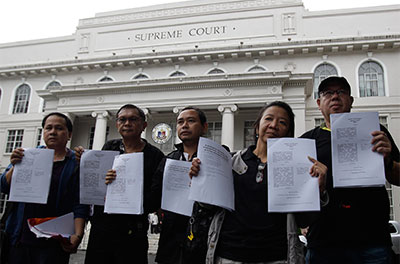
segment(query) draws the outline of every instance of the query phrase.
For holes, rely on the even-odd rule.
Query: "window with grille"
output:
[[[393,220],[394,220],[394,211],[393,194],[393,188],[391,184],[387,182],[386,182],[385,186],[387,191],[390,203],[390,219]]]
[[[222,127],[222,122],[208,122],[208,131],[206,137],[218,143],[221,143]]]
[[[216,68],[215,68],[211,70],[207,73],[210,74],[221,74],[225,73],[222,69]]]
[[[379,96],[385,96],[385,89],[383,72],[383,68],[377,63],[373,61],[367,61],[362,64],[359,69],[359,83],[360,97]]]
[[[2,217],[5,211],[6,207],[6,205],[7,195],[3,193],[0,193],[0,217]]]
[[[137,80],[140,79],[149,79],[149,76],[146,75],[142,73],[140,73],[136,75],[132,78]]]
[[[337,69],[332,65],[327,63],[323,63],[316,67],[316,68],[314,71],[314,97],[315,99],[319,97],[318,92],[318,87],[322,80],[323,80],[330,76],[337,76],[338,74]]]
[[[17,89],[15,95],[13,109],[13,114],[23,113],[27,113],[29,104],[30,92],[31,89],[30,88],[27,84],[21,84]]]
[[[254,144],[255,144],[254,139],[254,126],[253,126],[255,121],[254,120],[252,121],[245,121],[244,124],[244,147],[246,148]]]
[[[40,146],[41,144],[42,134],[42,130],[43,132],[42,128],[38,128],[37,132],[36,143],[36,147]]]
[[[258,65],[256,65],[252,67],[247,71],[250,72],[263,72],[267,70],[263,67]]]
[[[172,75],[171,73],[169,77],[177,77],[186,76],[186,74],[180,71],[176,71],[172,73]]]
[[[57,81],[53,81],[49,83],[46,87],[47,90],[51,88],[57,87],[61,87],[61,83]],[[46,109],[46,102],[44,99],[43,104],[42,111],[44,112]]]
[[[6,144],[6,148],[5,152],[7,153],[11,153],[14,149],[22,146],[22,145],[24,130],[20,129],[22,130],[8,130],[8,135]]]
[[[388,128],[387,116],[379,116],[379,123],[385,127],[387,130]]]
[[[323,122],[324,124],[324,118],[316,118],[314,119],[315,127],[319,127]]]
[[[95,127],[91,127],[90,130],[88,140],[88,149],[92,149],[93,148],[94,136],[95,131]],[[109,140],[108,139],[109,131],[109,126],[107,126],[106,131],[106,136],[105,141]]]
[[[394,206],[393,199],[393,189],[391,184],[387,182],[386,182],[385,186],[388,193],[388,195],[390,203],[390,219],[393,220],[394,218],[394,213],[393,204]],[[388,120],[387,116],[379,116],[379,123],[384,126],[384,127],[388,129]]]
[[[100,82],[110,82],[114,81],[111,77],[105,76],[98,81]]]

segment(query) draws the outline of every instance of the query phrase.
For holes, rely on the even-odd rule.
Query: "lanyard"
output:
[[[327,127],[325,122],[321,124],[320,127],[321,129],[331,132],[331,129]]]

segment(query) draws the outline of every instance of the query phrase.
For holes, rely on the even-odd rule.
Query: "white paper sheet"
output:
[[[116,170],[116,178],[112,183],[107,185],[106,199],[105,204],[104,212],[108,213],[129,214],[143,214],[143,184],[144,178],[143,173],[143,153],[132,153],[130,154],[123,154],[115,157],[113,165],[113,169]]]
[[[334,114],[330,115],[331,125],[332,164],[333,182],[334,187],[376,186],[385,184],[385,179],[383,155],[372,151],[373,146],[371,143],[372,137],[371,132],[380,130],[379,121],[379,117],[377,112],[366,112],[364,113],[350,113]]]
[[[171,159],[167,159],[164,170],[161,208],[169,211],[188,216],[191,216],[192,214],[193,205],[194,201],[188,199],[189,195],[190,188],[190,184],[189,171],[191,166],[191,162],[175,160]]]
[[[309,173],[312,163],[307,156],[316,158],[316,153],[315,140],[311,139],[291,138],[278,138],[274,139],[268,139],[268,152],[267,156],[268,178],[268,212],[288,212],[311,211],[320,211],[320,202],[318,180],[316,177],[312,177]]]
[[[105,183],[105,177],[108,170],[112,168],[115,156],[119,155],[119,151],[85,150],[81,156],[80,167],[80,203],[85,204],[104,205],[105,198],[106,192],[107,187]]]
[[[199,141],[198,150],[198,157],[201,161],[200,171],[198,177],[193,177],[190,190],[189,199],[210,204],[219,206],[227,209],[234,210],[234,191],[232,171],[232,165],[231,154],[220,145],[214,141],[201,137]]]
[[[28,225],[30,229],[36,236],[38,238],[44,237],[45,238],[50,238],[56,236],[61,236],[65,238],[68,238],[75,233],[74,219],[74,215],[72,212],[67,214],[42,223],[34,226],[30,225],[28,220]]]
[[[54,150],[52,149],[28,148],[24,150],[24,156],[21,161],[15,165],[11,181],[10,195],[9,200],[11,201],[46,204],[49,192],[52,173],[54,154]]]

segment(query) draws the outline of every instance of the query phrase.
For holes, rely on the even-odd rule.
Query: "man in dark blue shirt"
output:
[[[70,139],[72,135],[72,124],[69,118],[61,113],[55,112],[46,115],[42,121],[43,135],[45,146],[40,146],[40,148],[54,149],[54,159],[48,200],[46,204],[24,203],[19,202],[14,204],[6,223],[6,231],[10,238],[11,245],[9,259],[9,264],[18,263],[68,263],[70,253],[75,252],[83,237],[85,221],[88,215],[88,206],[79,204],[79,174],[78,165],[75,158],[75,153],[66,147],[67,143]],[[27,223],[27,219],[32,218],[58,217],[71,212],[74,213],[75,234],[70,237],[69,242],[61,240],[64,243],[54,239],[37,238],[30,230]],[[1,191],[9,194],[14,165],[21,161],[24,155],[24,148],[17,148],[12,153],[10,157],[11,163],[1,177]]]

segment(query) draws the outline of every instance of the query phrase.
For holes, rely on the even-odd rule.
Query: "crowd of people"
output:
[[[232,154],[232,169],[235,198],[235,210],[231,211],[195,201],[191,217],[164,210],[156,262],[162,264],[206,263],[229,264],[254,263],[279,264],[370,263],[391,264],[391,241],[388,226],[390,205],[385,186],[340,188],[333,188],[330,114],[350,112],[353,101],[350,85],[344,77],[329,77],[321,82],[318,89],[317,105],[325,120],[321,126],[304,133],[301,137],[316,140],[317,157],[310,157],[310,177],[318,177],[321,210],[317,212],[275,213],[268,212],[267,140],[273,138],[294,137],[295,119],[292,109],[287,103],[280,101],[269,103],[260,110],[254,125],[254,145]],[[142,152],[144,156],[144,179],[143,201],[144,213],[140,215],[104,213],[104,206],[94,206],[91,211],[89,206],[79,204],[79,162],[84,149],[80,146],[71,150],[66,146],[72,135],[72,123],[66,115],[57,112],[46,115],[42,123],[45,148],[55,150],[49,196],[47,204],[13,202],[6,220],[6,236],[2,244],[2,263],[19,264],[34,263],[68,263],[70,253],[76,252],[84,234],[85,223],[90,220],[91,228],[85,259],[85,264],[116,263],[147,263],[149,218],[154,233],[155,212],[160,212],[164,169],[167,158],[192,162],[188,177],[197,177],[202,166],[197,154],[200,137],[207,133],[208,126],[206,114],[197,107],[187,107],[181,110],[176,121],[177,135],[181,141],[174,151],[165,156],[161,151],[140,137],[147,125],[144,112],[136,105],[128,104],[121,107],[116,114],[116,126],[121,138],[107,141],[101,149],[118,151],[122,154]],[[68,241],[38,238],[29,230],[27,219],[60,216],[73,211],[75,231]],[[399,150],[388,130],[382,126],[371,134],[372,151],[379,153],[384,159],[386,180],[392,184],[400,186]],[[1,176],[1,192],[8,194],[15,165],[24,158],[24,148],[17,148],[10,155],[10,164]],[[307,252],[305,257],[298,238],[299,229],[307,230]],[[117,172],[111,169],[106,173],[105,184],[110,184],[118,177]]]

